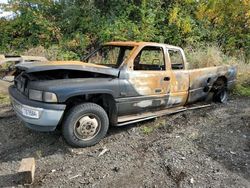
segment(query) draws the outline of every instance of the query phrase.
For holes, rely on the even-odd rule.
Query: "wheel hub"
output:
[[[92,137],[97,133],[99,125],[98,121],[95,117],[89,116],[82,116],[77,122],[75,128],[75,130],[78,136],[82,138],[80,139],[90,139]]]

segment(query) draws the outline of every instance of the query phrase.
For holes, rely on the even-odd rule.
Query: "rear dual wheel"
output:
[[[216,93],[215,92],[214,99],[215,102],[226,103],[228,99],[228,91],[226,89],[222,89],[224,90],[221,90]]]
[[[214,94],[213,99],[215,102],[226,103],[228,99],[228,93],[226,85],[226,82],[222,79],[218,79],[215,83],[213,87],[213,90]]]
[[[102,138],[104,138],[108,130],[109,124],[109,120],[107,114],[104,109],[100,106],[94,103],[84,103],[79,105],[78,105],[69,110],[65,117],[66,117],[63,122],[62,128],[62,132],[65,139],[69,144],[75,147],[86,147],[94,145],[99,142]]]

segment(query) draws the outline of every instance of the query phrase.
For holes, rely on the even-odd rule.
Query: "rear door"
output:
[[[167,51],[169,64],[172,70],[170,85],[170,94],[168,103],[168,107],[177,106],[183,106],[186,102],[188,97],[189,83],[189,74],[188,70],[184,70],[188,67],[185,67],[186,63],[185,62],[185,58],[184,53],[182,49],[175,47],[177,48],[167,48]]]
[[[171,71],[166,68],[166,59],[165,55],[167,50],[160,46],[143,46],[138,52],[135,56],[133,60],[133,65],[131,68],[132,70],[127,71],[129,85],[134,89],[130,96],[126,97],[126,102],[121,103],[119,108],[120,114],[126,114],[126,111],[121,109],[127,109],[128,114],[134,113],[138,113],[155,110],[166,108],[168,103],[170,88],[170,83]]]

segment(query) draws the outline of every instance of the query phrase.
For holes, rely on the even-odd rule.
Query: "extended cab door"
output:
[[[168,103],[168,107],[177,106],[183,106],[187,102],[189,86],[189,73],[187,69],[187,65],[185,55],[182,49],[178,47],[174,47],[170,46],[172,47],[167,47],[167,59],[169,63],[171,71],[170,92],[169,100]]]
[[[170,89],[171,71],[167,70],[166,61],[166,49],[164,49],[164,46],[152,46],[146,45],[138,49],[131,61],[130,70],[126,70],[128,84],[125,86],[121,86],[122,92],[128,96],[119,100],[118,109],[120,115],[135,113],[139,113],[166,108],[168,103]]]

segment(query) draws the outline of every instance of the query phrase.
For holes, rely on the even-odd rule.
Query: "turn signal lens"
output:
[[[57,97],[55,93],[49,92],[44,92],[43,95],[43,101],[46,102],[57,102]]]

